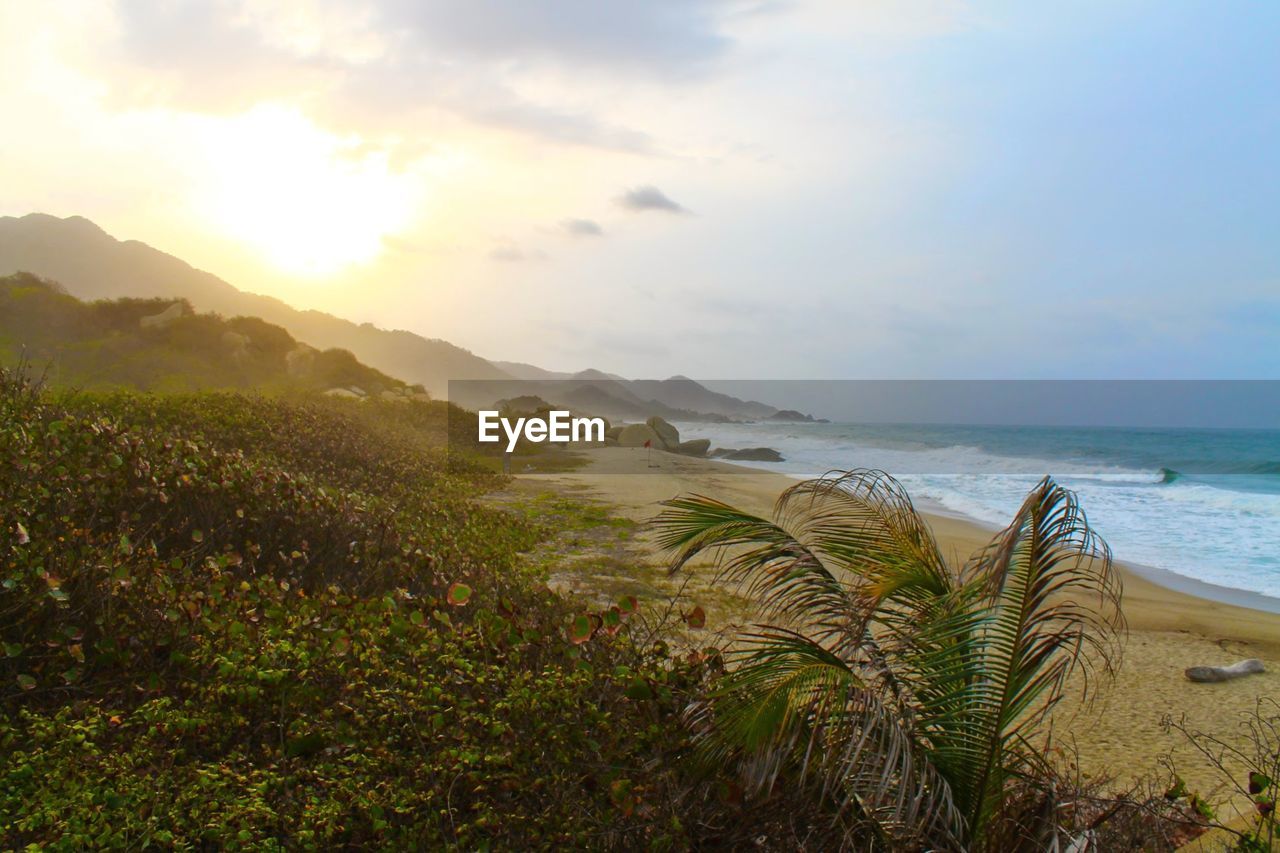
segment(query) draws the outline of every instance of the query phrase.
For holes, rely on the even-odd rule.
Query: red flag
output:
[[[651,440],[645,440],[644,445],[642,445],[646,448],[651,448]]]

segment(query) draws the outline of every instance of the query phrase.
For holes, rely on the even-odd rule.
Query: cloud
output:
[[[581,81],[566,92],[546,82],[597,79],[605,87],[647,79],[671,84],[706,75],[731,43],[722,30],[745,0],[652,0],[631,4],[603,4],[596,0],[494,0],[480,5],[467,0],[375,0],[359,11],[317,0],[283,11],[244,0],[180,0],[157,7],[139,0],[119,0],[116,9],[117,40],[104,42],[100,51],[115,71],[129,69],[135,72],[111,93],[129,106],[157,104],[202,112],[235,113],[264,100],[307,100],[310,111],[340,130],[377,126],[400,136],[408,126],[438,127],[441,114],[557,143],[652,155],[657,149],[648,133],[601,118],[595,101],[580,98]]]
[[[572,218],[562,221],[561,226],[565,232],[576,237],[596,237],[603,236],[604,232],[602,226],[595,220],[579,218]]]
[[[520,263],[528,261],[538,261],[547,259],[545,253],[537,250],[525,251],[514,245],[502,245],[494,248],[488,252],[488,256],[491,260],[504,263]]]
[[[738,10],[742,3],[734,0],[646,0],[630,3],[603,3],[598,0],[492,0],[483,4],[468,0],[380,0],[376,16],[384,29],[409,35],[415,48],[427,52],[448,51],[504,61],[546,61],[562,65],[586,64],[610,70],[621,68],[659,76],[694,73],[724,53],[731,42],[720,29],[724,19]]]
[[[618,205],[635,212],[654,210],[677,214],[688,213],[687,209],[673,200],[655,186],[649,185],[630,189],[618,199]]]

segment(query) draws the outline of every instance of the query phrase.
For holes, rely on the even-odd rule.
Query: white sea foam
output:
[[[787,461],[754,465],[804,478],[836,469],[873,468],[887,471],[902,481],[914,498],[933,502],[942,508],[995,527],[1006,524],[1031,487],[1046,473],[1078,493],[1091,523],[1101,532],[1121,560],[1164,569],[1196,580],[1272,596],[1280,596],[1280,494],[1258,490],[1243,490],[1181,479],[1167,483],[1165,470],[1093,463],[1069,458],[1054,458],[1050,447],[1043,454],[1001,455],[967,443],[940,447],[911,440],[911,430],[872,442],[841,431],[839,425],[681,424],[682,437],[709,437],[714,444],[727,447],[768,446],[779,450]]]

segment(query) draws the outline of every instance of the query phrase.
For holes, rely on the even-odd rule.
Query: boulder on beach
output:
[[[1227,681],[1247,675],[1266,672],[1262,662],[1257,659],[1246,659],[1229,666],[1195,666],[1185,669],[1184,674],[1189,681],[1200,683],[1214,683]]]
[[[710,447],[710,439],[695,439],[687,441],[680,442],[677,448],[677,452],[683,455],[699,457],[705,457]]]
[[[655,432],[662,443],[663,449],[675,452],[680,444],[680,439],[678,429],[659,416],[654,416],[647,419],[646,424]]]
[[[785,461],[781,454],[776,450],[766,447],[737,449],[717,448],[709,454],[714,458],[721,458],[736,461],[751,461],[780,462]]]
[[[637,423],[624,426],[616,439],[620,447],[644,447],[646,442],[650,442],[651,446],[657,449],[664,449],[662,442],[658,434],[647,424],[641,424]]]

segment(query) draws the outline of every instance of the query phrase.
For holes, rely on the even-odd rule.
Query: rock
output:
[[[1245,675],[1266,672],[1263,663],[1257,659],[1246,659],[1229,666],[1195,666],[1185,669],[1184,674],[1189,681],[1200,683],[1212,683],[1228,681]]]
[[[721,458],[737,461],[751,461],[780,462],[785,461],[779,452],[771,448],[763,447],[728,450],[719,448],[711,455]]]
[[[335,388],[331,388],[323,392],[326,396],[330,396],[344,398],[351,398],[358,399],[363,396],[354,392],[346,388],[336,387]]]
[[[658,434],[647,424],[630,424],[622,428],[617,438],[618,446],[627,447],[643,447],[647,440],[656,449],[663,449],[663,444]]]
[[[286,370],[289,376],[297,378],[305,377],[311,374],[317,350],[305,344],[297,344],[299,345],[285,355]]]
[[[802,413],[795,410],[781,410],[769,416],[766,420],[777,422],[794,422],[813,423],[814,419],[812,415]]]
[[[662,443],[662,448],[672,452],[676,451],[680,443],[679,433],[677,429],[663,418],[654,416],[647,419],[646,424],[655,432]]]
[[[244,361],[248,358],[248,347],[251,341],[249,336],[232,331],[227,331],[222,334],[221,339],[222,343],[229,349],[230,358],[237,363]]]
[[[139,323],[141,328],[162,328],[185,314],[185,304],[180,301],[172,304],[158,314],[141,317]]]
[[[379,396],[384,400],[395,401],[407,401],[407,398],[402,390],[383,390]]]
[[[617,426],[611,426],[606,429],[605,435],[607,440],[612,440],[616,443],[620,435],[624,428],[621,424]]]
[[[677,452],[683,455],[699,457],[705,457],[710,447],[710,439],[695,439],[679,443],[677,448]]]

